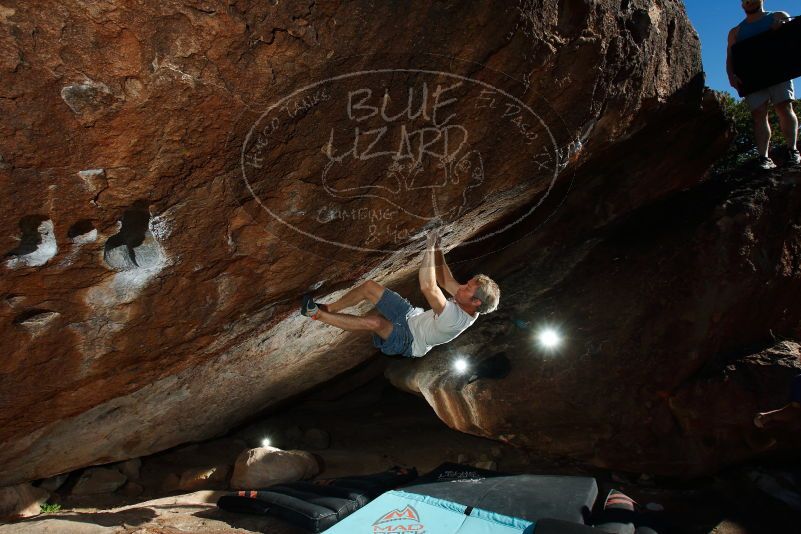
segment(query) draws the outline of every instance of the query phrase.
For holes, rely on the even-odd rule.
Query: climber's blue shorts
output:
[[[384,288],[382,295],[375,307],[386,319],[393,323],[393,329],[389,337],[385,340],[376,334],[372,336],[374,346],[380,349],[385,355],[401,355],[407,357],[412,357],[412,349],[413,337],[408,325],[406,318],[414,309],[408,300],[388,288]]]

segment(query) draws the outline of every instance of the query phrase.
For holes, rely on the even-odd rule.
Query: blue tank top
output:
[[[738,25],[738,31],[736,41],[738,42],[758,35],[770,29],[774,22],[774,16],[775,12],[766,12],[760,19],[753,23],[749,23],[745,20]]]

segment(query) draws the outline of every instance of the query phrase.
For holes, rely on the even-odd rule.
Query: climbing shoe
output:
[[[302,315],[316,319],[317,314],[319,313],[319,309],[318,305],[314,302],[312,296],[307,294],[303,296],[302,300],[301,311]]]
[[[794,149],[792,150],[788,150],[788,156],[786,164],[789,166],[798,166],[801,162],[801,155],[798,149]]]

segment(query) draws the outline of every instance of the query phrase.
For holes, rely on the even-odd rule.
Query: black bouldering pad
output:
[[[218,507],[229,512],[274,516],[312,532],[322,532],[362,507],[378,496],[387,491],[416,478],[418,473],[414,469],[394,468],[389,471],[372,475],[348,477],[312,482],[298,482],[276,485],[261,489],[240,491],[230,495],[222,496],[217,503]]]
[[[731,48],[733,72],[743,81],[743,87],[739,92],[741,97],[779,83],[801,76],[801,18],[796,18],[774,30],[769,30],[753,37],[735,43]]]

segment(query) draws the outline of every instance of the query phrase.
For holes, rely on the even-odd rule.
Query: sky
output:
[[[729,85],[725,67],[727,36],[730,29],[738,24],[744,19],[745,15],[738,0],[684,0],[688,16],[699,35],[702,48],[702,57],[706,78],[706,85],[713,89],[728,92],[737,97],[736,91]],[[792,16],[801,15],[801,3],[797,0],[765,0],[764,7],[766,11],[786,11]],[[796,88],[796,97],[798,97],[801,79],[796,79],[794,83]]]

